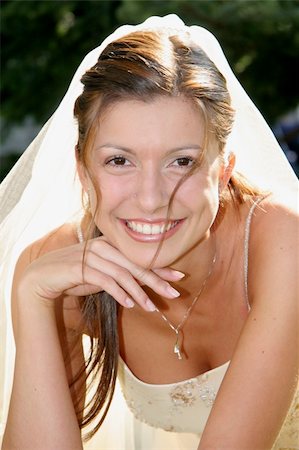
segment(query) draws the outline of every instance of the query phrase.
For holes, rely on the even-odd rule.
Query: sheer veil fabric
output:
[[[227,154],[231,151],[236,154],[236,170],[243,174],[259,187],[273,191],[280,195],[288,196],[297,194],[297,179],[268,126],[235,77],[215,37],[205,29],[198,26],[187,27],[175,14],[162,17],[151,17],[138,26],[122,26],[113,33],[97,48],[88,53],[77,70],[66,94],[55,112],[0,186],[0,255],[1,260],[0,273],[0,401],[1,437],[7,414],[12,380],[14,355],[15,351],[11,324],[10,295],[14,266],[19,255],[26,246],[52,229],[66,222],[75,220],[81,213],[81,191],[75,168],[75,147],[77,140],[77,126],[73,116],[73,106],[75,100],[82,90],[81,77],[86,70],[95,64],[101,51],[112,41],[131,32],[139,30],[158,30],[165,27],[177,33],[181,30],[189,32],[192,39],[204,50],[226,79],[236,113],[236,120],[227,144]]]

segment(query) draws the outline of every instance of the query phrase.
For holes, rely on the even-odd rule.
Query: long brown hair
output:
[[[84,74],[81,80],[84,86],[83,92],[75,102],[74,114],[78,122],[79,136],[77,147],[78,157],[93,180],[89,164],[89,152],[98,129],[100,116],[108,105],[127,99],[133,99],[149,102],[158,96],[183,96],[193,100],[199,107],[205,120],[206,130],[205,148],[208,152],[209,136],[213,135],[217,139],[220,158],[224,155],[226,141],[233,124],[234,113],[225,79],[201,48],[190,40],[188,33],[177,33],[161,30],[157,32],[145,31],[134,32],[109,44],[101,54],[96,64]],[[97,389],[80,422],[81,427],[89,425],[102,410],[102,415],[92,430],[86,436],[87,440],[97,431],[104,419],[112,398],[117,374],[118,350],[117,317],[117,308],[115,300],[105,292],[85,298],[82,309],[84,319],[91,331],[92,336],[96,337],[96,343],[92,348],[90,357],[86,364],[87,374],[100,373]],[[258,191],[250,185],[246,179],[234,174],[231,178],[227,188],[222,197],[222,204],[231,199],[237,204],[244,202],[247,197],[257,195]],[[90,215],[90,238],[101,235]],[[98,209],[100,206],[100,192],[98,192]]]

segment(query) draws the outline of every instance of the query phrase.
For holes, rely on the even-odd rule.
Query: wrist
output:
[[[31,291],[23,291],[22,295],[18,295],[16,298],[15,309],[16,318],[15,325],[15,338],[17,347],[26,343],[31,342],[30,347],[36,339],[43,340],[43,336],[47,336],[47,340],[51,336],[57,333],[57,329],[56,314],[54,306],[54,301],[50,301],[39,296],[35,293]]]
[[[15,308],[17,315],[18,332],[25,329],[34,328],[38,328],[45,325],[47,323],[56,323],[55,310],[55,301],[44,297],[40,296],[32,286],[25,283],[19,283],[15,297]]]
[[[30,274],[26,274],[20,281],[18,286],[16,290],[17,303],[19,307],[25,308],[32,307],[50,309],[54,310],[55,304],[55,298],[46,295],[46,293],[42,290],[38,281]]]

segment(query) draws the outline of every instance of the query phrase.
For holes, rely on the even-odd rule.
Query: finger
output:
[[[176,298],[181,294],[173,288],[169,283],[161,278],[151,270],[145,269],[133,263],[129,260],[117,250],[109,244],[104,241],[102,241],[98,240],[94,240],[90,247],[90,251],[102,257],[107,261],[108,260],[128,270],[139,283],[140,284],[146,285],[156,292],[158,294],[167,298]]]
[[[139,267],[134,267],[131,269],[134,277],[142,283],[150,288],[158,294],[167,298],[172,299],[176,298],[180,296],[180,294],[177,290],[172,287],[168,281],[166,281],[152,271],[151,270],[141,269],[141,271]]]
[[[112,262],[102,258],[92,252],[89,252],[85,262],[87,266],[84,275],[84,280],[87,281],[86,275],[88,270],[91,268],[97,271],[98,275],[97,284],[98,282],[102,289],[114,296],[117,301],[124,306],[131,307],[131,303],[129,299],[140,305],[144,309],[147,311],[154,311],[156,310],[155,306],[141,287],[137,281],[128,270]],[[111,293],[112,287],[108,284],[113,282],[113,291],[116,292],[117,298]],[[123,290],[116,291],[115,285],[120,287]],[[123,295],[124,291],[126,295],[125,299]]]
[[[123,288],[111,277],[105,273],[99,271],[89,266],[86,266],[83,274],[82,283],[67,290],[64,292],[70,295],[75,295],[84,296],[104,291],[111,295],[118,303],[125,307],[130,308],[134,306],[134,302]]]
[[[175,282],[179,281],[186,276],[185,275],[185,274],[181,272],[168,268],[161,268],[157,269],[151,269],[154,273],[166,281],[170,281]],[[142,286],[146,285],[145,284],[144,282],[136,280]]]
[[[185,274],[179,271],[174,270],[170,268],[158,268],[156,269],[152,269],[153,272],[157,274],[160,278],[162,278],[167,281],[178,281],[185,277]]]

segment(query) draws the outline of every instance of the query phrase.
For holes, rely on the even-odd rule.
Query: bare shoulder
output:
[[[293,195],[288,198],[281,199],[270,196],[259,203],[254,212],[254,216],[252,220],[252,228],[250,238],[249,269],[249,281],[254,298],[264,302],[267,292],[269,298],[272,297],[272,301],[279,301],[283,298],[285,307],[289,302],[294,303],[298,286],[296,270],[298,262],[298,242],[299,220],[297,197]]]
[[[69,246],[78,243],[78,239],[76,235],[76,230],[74,224],[67,223],[51,231],[41,238],[31,244],[24,250],[23,255],[30,262],[45,254],[55,250]]]
[[[280,243],[281,245],[286,244],[298,244],[298,229],[299,221],[298,196],[292,195],[289,197],[281,198],[270,196],[262,200],[255,209],[252,224],[252,232],[251,237],[255,250],[259,250],[262,252],[264,248],[270,245],[276,246]]]

